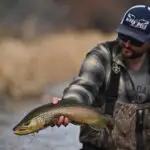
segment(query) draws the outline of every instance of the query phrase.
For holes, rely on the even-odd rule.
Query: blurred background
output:
[[[64,89],[78,72],[81,64],[86,53],[94,46],[98,43],[108,40],[114,40],[116,35],[114,31],[117,26],[124,11],[134,4],[149,4],[149,1],[133,0],[107,0],[103,1],[97,0],[35,0],[1,0],[0,3],[0,150],[42,150],[65,150],[66,148],[72,150],[78,150],[81,146],[78,140],[79,127],[70,125],[66,128],[62,127],[58,128],[56,127],[47,129],[34,136],[26,136],[19,138],[12,133],[12,127],[30,110],[35,107],[49,102],[53,96],[57,96],[61,97]]]

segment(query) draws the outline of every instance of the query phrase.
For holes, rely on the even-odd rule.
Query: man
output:
[[[120,110],[126,111],[121,115],[127,119],[125,115],[126,114],[130,115],[131,124],[132,126],[132,121],[131,117],[135,118],[134,119],[136,136],[135,134],[136,147],[134,141],[129,147],[127,142],[124,146],[125,149],[141,149],[145,146],[143,138],[143,117],[145,113],[145,108],[143,107],[140,109],[133,109],[135,105],[148,104],[150,97],[150,90],[149,86],[150,76],[150,64],[149,60],[150,40],[150,7],[143,5],[137,5],[128,9],[123,16],[119,25],[117,29],[117,40],[107,42],[99,44],[90,51],[89,51],[84,60],[81,67],[79,74],[69,86],[69,87],[65,89],[63,95],[62,100],[72,102],[82,103],[96,107],[103,108],[105,114],[115,117],[116,121],[123,118],[117,118],[121,116]],[[107,131],[100,131],[102,132],[95,131],[88,126],[82,126],[80,134],[80,140],[83,145],[83,150],[94,150],[109,149],[109,137]],[[112,134],[120,133],[122,137],[126,142],[127,133],[122,131],[123,129],[119,131],[120,126],[116,126],[112,132]],[[69,122],[68,118],[62,116],[58,119],[57,124],[58,126],[63,125],[62,124],[66,126]],[[116,149],[120,149],[118,147],[120,140],[114,139],[116,145]],[[53,103],[57,103],[59,99],[55,98],[54,99]],[[120,122],[124,128],[126,127],[124,122]],[[126,125],[130,128],[129,122]],[[122,106],[127,106],[124,110]],[[130,106],[133,106],[130,110]],[[116,136],[111,136],[114,138]],[[116,106],[113,104],[117,104]]]

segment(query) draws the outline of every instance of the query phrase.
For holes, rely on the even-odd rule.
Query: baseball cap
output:
[[[142,5],[136,5],[130,8],[126,11],[121,19],[120,23],[116,30],[119,33],[126,35],[144,43],[145,42],[149,41],[150,43],[150,6]]]

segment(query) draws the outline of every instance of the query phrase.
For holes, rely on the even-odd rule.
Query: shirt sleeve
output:
[[[78,103],[83,103],[88,105],[92,104],[94,100],[96,95],[98,94],[99,90],[102,86],[106,80],[106,75],[108,67],[108,64],[110,64],[110,54],[108,50],[103,46],[101,45],[99,45],[95,47],[89,52],[88,52],[81,66],[79,74],[69,85],[64,91],[62,99],[65,100],[74,101]]]

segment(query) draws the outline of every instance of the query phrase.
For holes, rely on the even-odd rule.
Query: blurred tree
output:
[[[62,29],[66,28],[81,29],[93,28],[101,30],[105,32],[112,32],[118,23],[123,12],[129,7],[136,4],[148,4],[148,1],[140,0],[106,0],[104,1],[96,0],[42,0],[1,0],[0,3],[0,31],[1,35],[3,35],[1,32],[13,34],[18,34],[31,33],[32,28],[33,34],[37,34],[46,33],[54,30],[55,29]]]
[[[1,0],[0,3],[0,19],[2,17],[9,12],[9,10],[16,6],[16,4],[17,4],[19,0],[12,0],[14,1],[8,0]]]

